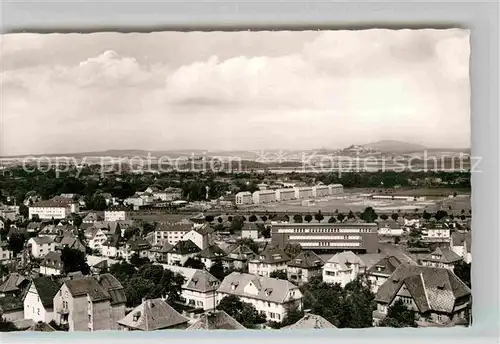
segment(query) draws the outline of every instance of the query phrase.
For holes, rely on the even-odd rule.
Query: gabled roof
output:
[[[451,235],[451,245],[454,246],[463,246],[465,241],[465,243],[467,252],[470,253],[471,251],[471,233],[469,232],[465,232],[465,233],[454,231]]]
[[[267,245],[263,251],[259,253],[257,257],[255,258],[260,262],[270,264],[280,263],[285,262],[289,262],[290,258],[287,253],[286,253],[281,249],[277,246],[273,245]]]
[[[111,298],[110,303],[112,305],[121,304],[126,302],[126,296],[124,288],[121,284],[116,277],[109,273],[105,273],[95,277],[100,285],[108,292]],[[108,262],[106,259],[104,262]]]
[[[174,327],[187,323],[188,319],[185,318],[163,300],[159,299],[153,299],[145,301],[134,309],[122,319],[118,320],[118,324],[135,330],[150,331],[159,330]]]
[[[36,237],[30,238],[38,245],[45,245],[50,244],[54,242],[52,238],[47,236],[42,236],[44,237]]]
[[[183,284],[183,288],[200,292],[204,293],[217,290],[221,282],[207,271],[205,270],[194,269],[196,270],[189,280],[188,279],[184,285]]]
[[[143,238],[135,235],[132,238],[127,241],[127,245],[131,246],[130,247],[130,250],[135,251],[144,250],[148,250],[152,247],[150,243]]]
[[[187,254],[196,253],[201,251],[199,247],[190,240],[183,240],[177,242],[170,252],[172,253],[183,254]]]
[[[247,329],[224,311],[220,310],[216,310],[201,315],[197,321],[187,328],[187,330],[242,330]]]
[[[10,273],[6,279],[0,286],[0,293],[11,293],[19,291],[21,286],[23,282],[28,281],[28,279],[18,273]]]
[[[422,259],[424,261],[428,261],[446,263],[453,263],[461,260],[463,259],[449,248],[447,247],[437,247],[434,251]]]
[[[396,270],[379,288],[375,298],[377,302],[389,304],[402,289],[403,285],[415,302],[420,312],[425,312],[429,310],[441,312],[452,313],[456,299],[472,295],[470,290],[450,269],[401,264]]]
[[[300,253],[293,259],[287,263],[288,266],[304,268],[305,269],[320,267],[324,265],[324,261],[317,255],[312,251],[303,251]]]
[[[200,256],[203,258],[210,259],[215,259],[224,257],[225,255],[226,257],[226,252],[216,245],[211,245],[204,249],[200,252]]]
[[[43,276],[38,278],[33,279],[32,283],[33,283],[35,288],[42,303],[45,308],[52,308],[53,304],[53,299],[61,287],[61,283],[47,276]]]
[[[64,282],[73,297],[80,297],[88,295],[92,302],[98,302],[107,300],[111,300],[111,295],[99,284],[95,278],[91,277],[78,277]]]
[[[295,323],[291,325],[285,327],[282,329],[319,329],[338,328],[332,324],[324,318],[318,315],[312,314],[309,313]]]
[[[344,252],[338,253],[333,256],[329,259],[328,259],[327,263],[334,263],[338,264],[340,269],[344,271],[349,269],[349,265],[354,264],[359,264],[360,268],[365,266],[363,260],[351,251],[346,251]]]
[[[42,266],[51,267],[58,269],[61,269],[62,267],[61,253],[60,252],[50,251],[45,256],[41,264]]]
[[[374,273],[387,275],[391,275],[402,262],[397,258],[393,256],[388,256],[390,257],[385,257],[383,258],[372,266],[371,268],[367,270],[366,274],[370,274]]]
[[[272,302],[283,303],[288,295],[289,291],[293,291],[300,292],[297,286],[286,280],[277,279],[244,273],[232,272],[231,274],[225,277],[218,289],[217,292],[225,293],[229,294]],[[258,289],[258,293],[254,295],[245,292],[245,288],[250,282]]]

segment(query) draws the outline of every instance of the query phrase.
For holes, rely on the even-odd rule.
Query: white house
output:
[[[104,220],[107,221],[111,222],[118,221],[123,221],[127,220],[127,212],[124,210],[105,210],[104,213]]]
[[[79,206],[76,202],[71,199],[66,198],[62,197],[54,197],[53,199],[49,200],[40,201],[29,207],[29,218],[33,218],[34,215],[38,215],[39,219],[63,219],[72,213],[79,213]]]
[[[245,223],[242,228],[241,231],[241,237],[243,238],[258,239],[259,235],[259,230],[256,224],[254,223]]]
[[[99,228],[91,227],[86,230],[85,231],[84,235],[87,242],[89,248],[94,250],[98,250],[101,252],[103,248],[103,244],[107,241],[107,237],[103,231]]]
[[[437,239],[450,239],[451,236],[451,232],[449,228],[442,227],[444,228],[430,228],[423,230],[422,231],[422,239],[430,239],[428,240]]]
[[[326,261],[323,267],[323,281],[327,283],[338,283],[343,287],[350,282],[356,279],[358,275],[364,273],[365,269],[365,264],[357,255],[350,251],[338,253]]]
[[[198,228],[193,229],[186,233],[182,236],[181,240],[185,241],[190,240],[198,246],[202,251],[208,247],[213,244],[213,239],[212,241],[211,234],[215,231],[210,226],[206,225]]]
[[[61,258],[61,253],[59,252],[49,252],[44,258],[42,262],[40,264],[40,274],[49,276],[52,275],[61,275],[63,271],[63,264]]]
[[[306,199],[313,198],[313,188],[311,187],[296,187],[294,188],[295,192],[295,198],[298,199]]]
[[[275,271],[287,271],[287,262],[290,261],[290,257],[282,250],[278,246],[268,245],[262,252],[258,254],[256,258],[248,262],[248,269],[250,274],[254,274],[268,277]]]
[[[294,200],[295,198],[295,189],[293,188],[283,188],[275,190],[276,200],[281,202],[282,201]]]
[[[179,273],[185,277],[185,282],[182,287],[181,298],[186,304],[192,307],[207,310],[214,309],[215,307],[216,295],[215,294],[221,282],[207,271],[177,266],[161,264],[165,269],[170,270],[175,273]]]
[[[163,245],[166,241],[171,245],[176,245],[179,241],[183,240],[184,235],[193,229],[193,225],[185,223],[174,223],[176,224],[169,223],[161,224],[156,230],[155,228],[153,245],[157,246],[158,245]]]
[[[276,200],[276,194],[274,190],[258,190],[260,191],[255,191],[252,195],[253,203],[256,204],[266,203],[275,202]]]
[[[253,200],[252,198],[252,194],[250,192],[246,191],[247,192],[238,192],[235,196],[235,201],[236,205],[241,205],[252,204]]]
[[[314,198],[319,198],[326,197],[330,195],[330,189],[327,185],[321,184],[320,185],[316,185],[312,187],[312,193]]]
[[[216,295],[218,304],[226,296],[233,295],[238,297],[244,302],[252,304],[261,315],[265,316],[267,320],[280,322],[284,319],[288,306],[296,305],[299,309],[302,309],[302,294],[297,286],[286,280],[277,279],[236,272],[233,272],[224,279],[218,289]]]
[[[41,237],[33,237],[28,240],[27,245],[30,250],[31,255],[36,258],[44,257],[48,253],[56,250],[56,244],[51,237],[45,236]]]
[[[0,262],[7,261],[11,260],[13,257],[13,253],[10,249],[7,242],[0,242]]]
[[[227,256],[226,252],[216,245],[211,245],[206,248],[199,253],[199,255],[203,264],[205,265],[206,269],[210,269],[211,266],[218,261],[223,261],[223,259]]]
[[[24,305],[24,319],[32,319],[35,323],[40,322],[48,323],[55,319],[54,318],[53,299],[59,289],[61,284],[50,277],[44,276],[33,279],[27,292],[24,297],[23,303]]]
[[[169,265],[176,265],[183,266],[189,258],[193,258],[198,255],[201,251],[199,247],[190,240],[185,241],[181,241],[177,242],[167,254],[167,261]]]

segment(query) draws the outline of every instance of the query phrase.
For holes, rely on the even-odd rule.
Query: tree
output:
[[[235,216],[231,222],[231,224],[229,230],[232,234],[233,233],[241,231],[242,227],[243,227],[244,223],[243,219],[239,216]]]
[[[302,215],[298,214],[297,214],[295,215],[294,215],[293,219],[295,223],[301,223],[303,222],[303,218]]]
[[[257,221],[257,216],[254,214],[252,214],[249,218],[249,222],[253,222],[252,223]]]
[[[426,219],[424,220],[428,220],[433,216],[425,210],[424,209],[422,216],[422,218]]]
[[[283,270],[274,270],[269,276],[270,278],[274,278],[283,280],[287,280],[288,279],[287,272]]]
[[[315,214],[314,217],[316,221],[321,222],[324,218],[324,217],[320,210],[319,209],[318,213]]]
[[[461,279],[470,289],[471,287],[471,264],[467,263],[463,260],[460,260],[454,267],[454,271],[455,275]]]
[[[90,269],[87,263],[85,255],[86,254],[78,250],[67,247],[64,247],[61,252],[61,259],[63,267],[63,272],[66,274],[71,272],[75,272],[79,271],[83,274],[86,275],[90,274]]]
[[[380,219],[384,220],[384,221],[388,219],[388,216],[386,214],[382,214],[380,217]]]
[[[9,332],[20,331],[15,325],[14,323],[8,320],[4,319],[4,317],[0,317],[0,332]]]
[[[19,214],[23,216],[26,219],[30,218],[29,217],[29,209],[26,205],[22,204],[19,207]]]
[[[189,257],[184,264],[184,268],[185,267],[196,269],[204,269],[205,267],[203,263],[200,259]]]
[[[328,219],[328,223],[336,223],[337,221],[335,217],[333,216],[332,216]]]
[[[306,216],[305,214],[304,220],[309,223],[311,222],[313,218],[311,214],[307,214]]]
[[[340,212],[337,216],[338,221],[341,222],[345,219],[345,215],[341,213]]]
[[[218,221],[219,224],[223,223],[223,218],[222,217],[218,217],[217,221]]]
[[[249,238],[241,238],[236,241],[237,246],[238,245],[244,245],[249,247],[253,252],[258,253],[260,252],[259,247],[257,243],[255,243],[253,239]]]
[[[286,253],[292,258],[296,257],[296,256],[302,252],[302,248],[300,244],[294,243],[296,244],[291,243],[287,243],[284,248],[284,252]]]
[[[380,325],[382,327],[393,327],[397,328],[412,327],[417,327],[416,318],[416,314],[411,310],[407,308],[405,304],[400,300],[396,300],[393,305],[388,308],[387,315],[381,322]]]
[[[447,212],[442,210],[438,210],[435,215],[436,220],[438,220],[438,221],[448,216],[448,213]]]
[[[74,214],[73,217],[73,225],[77,227],[78,228],[80,227],[83,222],[83,220],[81,216],[77,214]]]
[[[367,207],[363,212],[360,217],[363,220],[368,223],[372,223],[376,220],[378,216],[375,211],[372,207]]]
[[[396,213],[392,213],[391,216],[391,218],[395,221],[397,221],[399,217],[400,216]]]
[[[262,217],[261,215],[261,219],[264,223],[265,222],[268,220],[267,216],[263,215]]]
[[[216,262],[212,264],[208,272],[221,281],[226,277],[223,265],[221,261],[216,261]]]
[[[148,258],[144,257],[140,257],[138,253],[136,252],[134,253],[133,253],[130,259],[130,262],[133,266],[140,267],[147,264],[150,264],[150,262]]]
[[[246,328],[251,329],[255,328],[259,324],[265,323],[266,319],[264,316],[260,315],[253,305],[248,303],[242,302],[239,297],[232,295],[223,297],[220,302],[217,306],[217,310],[222,310],[232,317]]]
[[[351,211],[353,210],[350,210],[347,216],[347,219],[356,219],[356,215]]]
[[[9,246],[12,251],[14,256],[23,251],[25,242],[26,240],[25,236],[21,233],[14,233],[9,237],[8,244]]]
[[[154,231],[156,226],[154,226],[156,225],[148,222],[145,222],[142,227],[142,235],[144,235],[144,236]]]
[[[214,220],[214,216],[210,215],[206,215],[208,216],[205,216],[205,221],[208,222],[213,222]]]

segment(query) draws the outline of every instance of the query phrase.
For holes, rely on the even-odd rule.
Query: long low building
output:
[[[367,253],[377,253],[378,247],[378,227],[376,223],[273,223],[271,231],[271,242],[283,249],[287,243],[300,244],[303,249],[340,251],[349,250],[354,252]]]

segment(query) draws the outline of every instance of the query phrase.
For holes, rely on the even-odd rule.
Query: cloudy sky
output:
[[[63,153],[115,149],[139,149],[154,150],[187,149],[227,150],[340,148],[352,144],[361,144],[384,139],[401,140],[433,147],[465,148],[470,146],[469,52],[469,32],[458,30],[397,30],[270,32],[213,32],[129,34],[109,33],[85,34],[10,34],[1,37],[1,72],[0,155]]]

